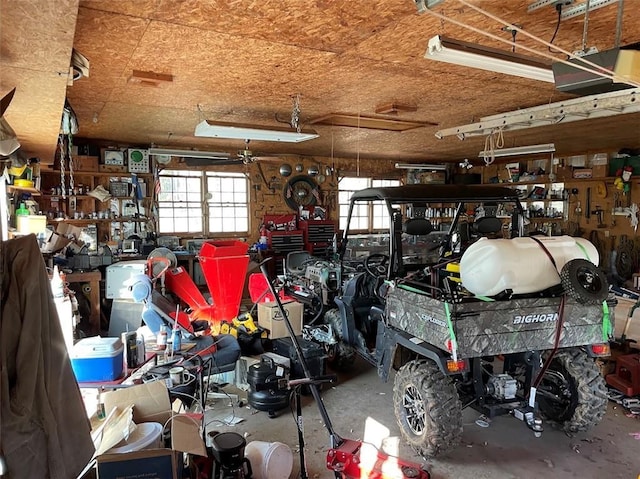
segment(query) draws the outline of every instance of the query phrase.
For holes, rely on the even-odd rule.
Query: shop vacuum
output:
[[[247,381],[250,387],[248,395],[248,402],[256,410],[268,412],[269,417],[273,418],[277,416],[277,411],[287,408],[289,404],[290,392],[286,389],[281,389],[277,387],[278,381],[288,377],[288,371],[284,366],[274,363],[273,359],[268,357],[262,357],[261,362],[250,366],[247,372]]]
[[[268,284],[270,292],[276,301],[301,366],[304,372],[305,379],[289,381],[285,379],[278,380],[280,384],[286,383],[290,387],[295,383],[308,385],[321,417],[329,435],[329,446],[326,463],[329,470],[333,471],[336,479],[430,479],[430,475],[419,464],[396,457],[391,457],[382,451],[378,450],[375,464],[371,470],[366,470],[361,467],[360,453],[363,443],[359,441],[341,438],[334,430],[330,418],[319,393],[318,384],[326,383],[326,378],[313,378],[301,347],[296,337],[283,305],[268,274],[267,263],[270,258],[260,263],[260,269]],[[299,388],[297,388],[297,417],[300,460],[300,479],[308,479],[305,463],[304,440],[301,411],[299,396]],[[382,470],[382,465],[390,459],[397,466],[394,471],[388,472]]]

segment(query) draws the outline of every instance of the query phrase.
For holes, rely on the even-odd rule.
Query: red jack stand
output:
[[[637,395],[640,395],[640,354],[620,355],[616,360],[616,366],[615,373],[607,375],[605,379],[607,384],[629,397]]]
[[[421,468],[419,464],[414,463],[395,457],[393,458],[379,451],[373,469],[369,471],[364,470],[361,465],[360,456],[362,442],[346,439],[344,439],[342,443],[338,446],[329,450],[327,454],[327,468],[341,474],[343,478],[352,479],[359,479],[365,477],[369,479],[430,479],[429,473]],[[383,465],[388,461],[393,462],[396,471],[387,474],[383,470]],[[397,475],[399,470],[401,475]]]

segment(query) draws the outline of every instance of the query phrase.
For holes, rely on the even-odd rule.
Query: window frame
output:
[[[171,178],[179,177],[196,178],[198,179],[200,191],[200,197],[198,201],[198,207],[202,218],[201,225],[201,229],[197,231],[172,231],[162,230],[160,226],[160,220],[161,210],[159,198],[157,203],[158,211],[157,227],[159,235],[173,235],[181,237],[245,237],[250,234],[252,218],[251,219],[250,184],[249,179],[245,173],[228,171],[221,171],[203,170],[199,171],[187,169],[164,169],[159,172],[159,179],[170,177]],[[211,196],[209,190],[209,178],[214,177],[232,177],[238,179],[243,179],[246,185],[246,201],[243,205],[246,209],[246,231],[210,231],[211,227],[211,219],[210,215],[211,201]],[[170,202],[164,201],[161,203],[167,203],[176,204],[176,202]],[[174,211],[179,208],[172,206]],[[174,230],[175,228],[175,215],[174,217]]]
[[[204,181],[206,193],[204,201],[207,220],[206,227],[207,235],[225,236],[230,235],[236,236],[238,235],[245,236],[249,234],[250,230],[251,217],[250,184],[246,174],[233,172],[205,171],[204,177]],[[234,188],[230,191],[222,191],[221,193],[226,195],[230,194],[235,197],[240,194],[244,195],[244,203],[235,201],[227,202],[219,201],[219,208],[223,211],[232,206],[237,213],[238,208],[246,210],[246,218],[242,219],[246,222],[246,230],[220,231],[211,231],[213,219],[211,214],[212,204],[211,192],[209,189],[209,179],[218,178],[234,178],[233,184]],[[244,191],[236,191],[235,186],[240,179],[244,180]],[[238,218],[234,213],[233,218],[237,224]],[[226,215],[222,214],[221,219],[224,224],[225,216]]]
[[[374,233],[388,230],[390,221],[386,210],[386,205],[382,202],[378,203],[374,202],[356,204],[357,209],[366,209],[366,216],[361,214],[356,217],[354,210],[349,227],[350,231],[358,233]],[[352,193],[359,190],[350,190],[341,189],[341,184],[344,179],[366,180],[367,184],[364,188],[394,186],[402,186],[402,178],[386,178],[349,176],[345,175],[338,180],[338,215],[339,229],[343,231],[346,227],[346,221]],[[353,228],[354,218],[367,218],[367,223],[366,228]],[[341,201],[341,193],[349,192],[346,203]],[[385,218],[387,221],[380,225],[375,223],[376,218]],[[376,208],[383,208],[383,215],[376,215]]]

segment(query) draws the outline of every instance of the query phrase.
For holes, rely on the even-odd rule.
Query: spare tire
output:
[[[584,259],[573,259],[565,264],[560,273],[561,284],[566,295],[580,303],[585,304],[600,304],[607,298],[609,286],[605,274],[595,265],[589,261]]]

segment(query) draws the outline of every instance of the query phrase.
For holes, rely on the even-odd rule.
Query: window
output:
[[[215,173],[207,172],[207,178],[208,204],[209,225],[208,232],[212,233],[225,232],[223,233],[240,232],[244,233],[249,231],[248,190],[247,178],[242,174],[226,173]]]
[[[355,205],[352,216],[350,228],[353,230],[362,230],[369,231],[385,229],[389,227],[389,215],[383,202],[374,202],[372,203],[363,203]],[[346,227],[347,217],[349,209],[349,200],[354,192],[365,188],[372,187],[400,186],[400,180],[378,180],[369,178],[349,177],[343,177],[339,183],[339,193],[338,197],[340,220],[340,229],[344,230]]]
[[[247,178],[243,174],[237,173],[205,172],[186,170],[165,170],[159,174],[161,191],[158,198],[158,220],[160,233],[195,234],[206,235],[218,233],[248,233],[249,223],[248,194],[249,190]]]
[[[159,233],[201,233],[203,229],[201,172],[181,170],[165,170],[160,175],[160,186],[161,190],[158,196],[158,219]]]

